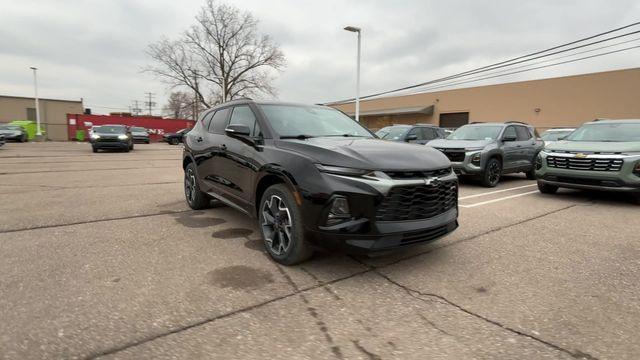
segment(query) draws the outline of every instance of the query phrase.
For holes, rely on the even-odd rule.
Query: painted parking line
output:
[[[539,190],[534,190],[536,191],[532,191],[513,195],[499,198],[486,201],[478,203],[467,205],[459,205],[459,207],[467,208],[471,208],[485,205],[506,200],[523,196],[530,195],[535,193],[539,193]]]
[[[459,200],[463,200],[468,199],[485,196],[504,192],[516,190],[531,187],[537,186],[537,184],[529,184],[531,185],[527,185],[510,188],[499,190],[483,193],[471,195],[467,196],[459,197]]]

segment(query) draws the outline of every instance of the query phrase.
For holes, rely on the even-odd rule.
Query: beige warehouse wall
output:
[[[41,99],[39,102],[41,121],[43,127],[47,132],[47,138],[51,140],[63,141],[68,139],[66,123],[66,116],[69,112],[75,114],[84,112],[82,101],[72,101],[45,99]],[[35,103],[33,98],[28,98],[5,96],[0,96],[0,123],[16,120],[27,120],[27,108],[35,108]]]
[[[565,126],[576,126],[596,118],[640,118],[640,68],[630,69],[556,78],[494,85],[370,100],[361,103],[361,111],[368,111],[408,107],[435,105],[435,111],[432,117],[425,117],[419,121],[438,124],[439,113],[469,111],[470,121],[498,121],[515,120],[527,122],[542,130],[552,127]],[[348,113],[354,112],[354,103],[334,106]],[[535,108],[541,109],[536,113]]]

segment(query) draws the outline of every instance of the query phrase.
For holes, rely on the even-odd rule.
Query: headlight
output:
[[[123,140],[125,140],[129,138],[128,135],[124,134],[120,134],[122,135],[118,135],[118,139]]]
[[[473,154],[471,158],[471,163],[475,165],[480,166],[481,160],[481,153],[479,152],[474,154]]]
[[[636,176],[640,176],[640,161],[639,161],[635,164],[633,172]]]
[[[361,176],[371,172],[370,170],[358,169],[353,168],[341,167],[326,165],[316,164],[317,169],[322,172],[340,175],[349,176]]]
[[[482,150],[485,148],[483,147],[476,147],[474,148],[465,148],[465,152],[477,151]]]
[[[100,137],[100,135],[94,133],[94,134],[91,135],[91,138],[94,139],[99,139]]]

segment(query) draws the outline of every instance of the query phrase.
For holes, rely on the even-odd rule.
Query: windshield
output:
[[[391,127],[386,127],[379,130],[376,134],[379,138],[383,139],[392,140],[396,140],[401,139],[404,135],[410,128],[409,127],[389,126]]]
[[[601,124],[592,124],[584,125],[569,135],[565,140],[574,141],[581,141],[624,142],[640,142],[640,123],[603,123]]]
[[[503,126],[471,126],[467,125],[459,128],[449,135],[446,139],[453,140],[493,140],[497,139]]]
[[[141,127],[132,127],[131,130],[133,132],[146,132],[146,129]]]
[[[93,132],[97,133],[106,134],[123,134],[126,132],[124,126],[101,126],[93,129]]]
[[[12,125],[0,125],[0,130],[21,130],[21,128],[20,126]]]
[[[314,106],[284,105],[260,105],[274,131],[281,137],[293,137],[302,135],[311,137],[338,136],[372,137],[371,133],[359,124],[339,111],[334,109]]]
[[[542,136],[542,139],[546,141],[557,141],[565,137],[571,133],[572,131],[567,130],[569,131],[549,131],[545,132]]]

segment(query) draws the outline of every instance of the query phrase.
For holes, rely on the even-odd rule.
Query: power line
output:
[[[636,31],[600,40],[590,43],[532,58],[530,57],[542,54],[568,46],[589,40],[635,26],[640,24],[639,21],[634,23],[583,38],[546,49],[534,52],[496,63],[440,78],[421,83],[387,91],[381,92],[360,97],[360,99],[364,99],[388,94],[411,89],[422,86],[449,80],[492,70],[549,56],[573,50],[622,37],[640,33],[640,31]],[[353,98],[337,101],[326,103],[329,104],[336,104],[350,102],[356,99]],[[521,59],[531,58],[526,60]]]
[[[524,65],[505,69],[491,73],[490,75],[500,74],[518,69],[528,68],[534,66],[555,61],[565,58],[568,58],[583,54],[617,46],[628,43],[635,42],[640,40],[640,38],[635,38],[635,39],[619,42],[611,45],[603,46],[567,55],[561,56],[555,58]],[[428,89],[421,89],[414,92],[406,93],[401,94],[404,95],[408,95],[418,93],[423,93]],[[488,74],[483,75],[475,76],[467,78],[467,80],[477,79],[482,78]],[[437,88],[453,86],[459,82],[453,82],[455,83],[443,84]],[[582,59],[576,59],[577,61]]]
[[[494,78],[516,74],[531,71],[560,65],[579,61],[598,57],[621,52],[630,50],[640,48],[640,45],[636,45],[638,46],[629,47],[617,50],[607,52],[584,57],[547,65],[532,68],[518,71],[515,71],[504,74],[489,76],[482,77],[474,80],[466,80],[453,83],[440,85],[421,90],[423,91],[413,93],[411,94],[423,93],[431,90],[458,85],[462,84],[475,82]],[[409,93],[404,95],[410,95]]]
[[[156,103],[153,100],[154,95],[155,97],[155,93],[149,92],[148,92],[144,94],[146,94],[148,98],[148,101],[145,102],[145,106],[149,107],[148,108],[148,115],[152,115],[152,110],[154,106],[155,108]]]

